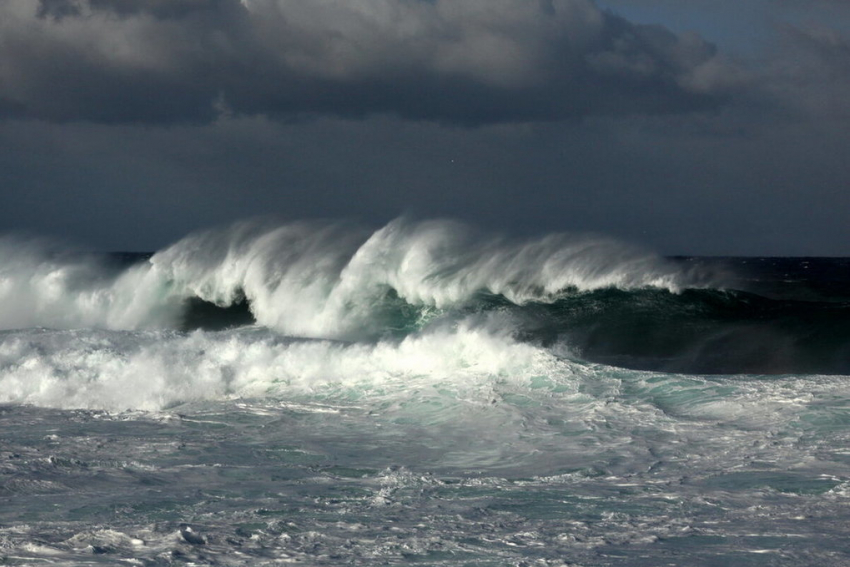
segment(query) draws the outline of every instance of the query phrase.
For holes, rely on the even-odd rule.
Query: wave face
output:
[[[705,374],[849,374],[850,367],[850,303],[816,302],[771,299],[738,290],[689,289],[677,294],[651,289],[629,291],[606,289],[563,298],[551,304],[530,307],[522,310],[526,323],[521,336],[545,344],[564,342],[585,359],[633,369]]]

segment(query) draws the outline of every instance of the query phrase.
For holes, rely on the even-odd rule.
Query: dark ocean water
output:
[[[342,224],[249,222],[191,235],[156,254],[84,255],[44,241],[0,239],[0,564],[23,565],[584,565],[850,565],[850,260],[834,258],[664,258],[609,239],[563,234],[525,241],[479,234],[457,223],[396,221],[375,232]]]
[[[614,287],[584,291],[569,289],[543,300],[514,304],[503,296],[482,291],[468,298],[461,311],[467,313],[508,313],[513,320],[512,331],[519,340],[544,345],[565,344],[586,360],[634,369],[707,374],[850,374],[850,258],[786,258],[674,257],[668,259],[677,269],[714,275],[725,280],[723,288],[685,288],[675,293],[657,288],[621,289]],[[256,323],[249,302],[241,299],[224,307],[195,297],[188,298],[180,325],[181,330],[217,330]],[[422,312],[393,297],[396,323],[384,329],[390,334],[404,334],[414,327]],[[146,259],[149,255],[128,255],[128,258]]]

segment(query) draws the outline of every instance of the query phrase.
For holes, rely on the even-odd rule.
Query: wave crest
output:
[[[153,257],[150,262],[179,287],[220,306],[229,305],[245,296],[258,323],[289,334],[319,338],[353,339],[381,336],[386,330],[404,324],[404,317],[421,317],[427,309],[445,310],[463,305],[482,292],[503,296],[515,305],[533,301],[552,301],[567,288],[584,291],[608,287],[622,288],[655,287],[676,291],[689,284],[688,279],[678,268],[655,256],[610,239],[558,235],[522,242],[481,234],[452,221],[411,222],[400,218],[370,235],[357,228],[302,223],[262,229],[254,225],[236,225],[223,231],[211,231],[189,237]]]
[[[343,223],[298,222],[280,225],[257,221],[241,222],[224,228],[198,232],[153,255],[149,261],[120,269],[91,256],[52,255],[45,246],[34,244],[21,248],[19,244],[0,241],[0,312],[3,328],[42,326],[58,328],[95,327],[114,329],[179,328],[189,299],[195,297],[225,308],[246,299],[257,323],[289,335],[349,340],[381,338],[394,331],[414,328],[431,313],[462,306],[481,293],[497,294],[516,304],[537,301],[552,302],[567,289],[584,291],[612,287],[623,289],[654,287],[675,291],[702,283],[662,258],[608,238],[559,234],[522,242],[479,233],[459,223],[448,221],[415,222],[400,218],[374,232]]]

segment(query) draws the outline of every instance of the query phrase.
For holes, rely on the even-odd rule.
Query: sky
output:
[[[524,236],[558,232],[591,232],[612,236],[665,254],[850,256],[850,4],[844,0],[260,0],[5,0],[0,3],[0,232],[45,235],[95,250],[153,251],[199,229],[265,214],[288,221],[316,218],[353,220],[378,227],[398,216],[457,219],[496,233]]]

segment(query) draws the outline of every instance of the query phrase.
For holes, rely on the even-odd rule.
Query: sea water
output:
[[[663,258],[609,239],[562,234],[522,241],[478,233],[455,222],[398,220],[374,232],[346,224],[247,222],[194,234],[152,255],[91,255],[34,239],[0,238],[0,565],[329,565],[606,566],[849,565],[850,543],[850,262],[840,259],[747,259]]]

